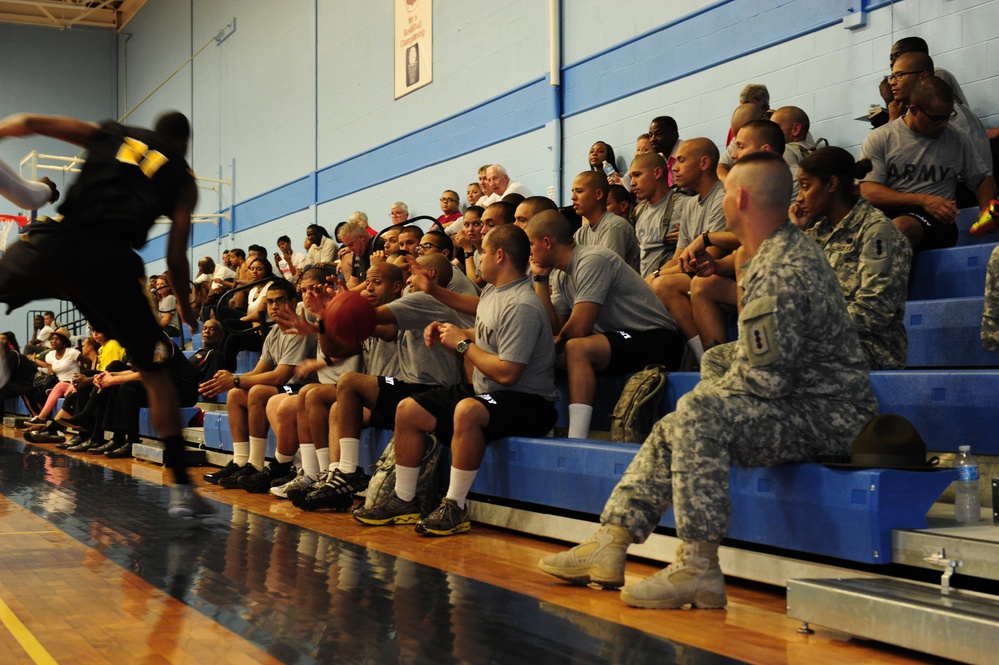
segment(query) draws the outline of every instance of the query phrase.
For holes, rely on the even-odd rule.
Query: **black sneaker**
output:
[[[203,479],[207,482],[213,484],[218,484],[221,479],[229,476],[237,472],[241,467],[231,460],[230,460],[227,465],[216,471],[210,473],[204,474]]]
[[[367,488],[371,478],[358,466],[353,473],[345,474],[338,469],[334,470],[328,481],[315,487],[305,495],[298,495],[292,499],[294,505],[301,509],[309,511],[324,509],[331,509],[335,511],[346,511],[353,505],[354,495]]]
[[[279,487],[288,483],[295,479],[299,475],[300,471],[298,468],[289,463],[289,472],[271,481],[270,488]]]
[[[252,473],[248,475],[242,475],[239,479],[239,487],[251,493],[263,493],[268,492],[274,479],[287,476],[287,472],[291,467],[291,463],[281,463],[273,462],[265,467],[263,471]]]
[[[415,530],[418,534],[437,536],[446,536],[470,531],[470,524],[467,508],[460,508],[455,500],[445,497],[439,507],[426,517],[416,522]]]
[[[374,526],[412,524],[418,521],[420,517],[420,510],[419,505],[415,498],[411,501],[402,501],[393,490],[390,496],[381,503],[370,508],[361,507],[353,511],[353,515],[355,519],[364,524]]]
[[[246,464],[240,467],[233,473],[219,480],[217,485],[225,489],[240,489],[240,481],[242,477],[257,474],[257,469],[251,463],[247,462]]]

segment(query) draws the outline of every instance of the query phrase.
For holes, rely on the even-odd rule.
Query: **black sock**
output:
[[[188,475],[185,456],[185,451],[186,443],[180,435],[168,437],[164,440],[165,447],[163,457],[164,466],[168,467],[173,472],[174,478],[174,483],[178,485],[186,485],[190,484],[190,479]]]

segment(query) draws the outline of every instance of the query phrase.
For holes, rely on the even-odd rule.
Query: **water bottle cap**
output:
[[[960,446],[959,447],[959,452],[970,452],[970,445],[962,445]]]

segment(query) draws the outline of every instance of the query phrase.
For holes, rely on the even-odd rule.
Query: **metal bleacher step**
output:
[[[164,446],[162,442],[154,440],[144,439],[139,443],[133,444],[132,451],[134,457],[151,463],[162,465],[163,461]],[[186,461],[188,466],[204,466],[207,464],[205,451],[197,447],[187,446],[185,450]]]
[[[845,632],[858,637],[875,640],[963,662],[980,664],[995,663],[999,644],[999,602],[996,597],[963,590],[952,590],[945,594],[940,586],[891,578],[800,579],[789,580],[787,591],[787,614],[790,618]]]

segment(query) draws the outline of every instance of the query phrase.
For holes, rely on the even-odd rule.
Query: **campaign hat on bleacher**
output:
[[[935,470],[939,461],[938,456],[926,460],[926,446],[918,431],[912,423],[903,417],[895,414],[883,414],[874,417],[866,424],[852,444],[850,461],[842,463],[827,463],[828,466],[844,468],[879,468],[900,470],[923,471]]]

